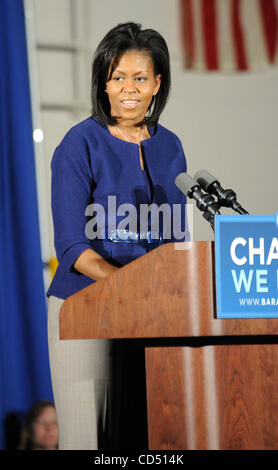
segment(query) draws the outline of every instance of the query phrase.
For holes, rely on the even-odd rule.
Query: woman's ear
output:
[[[160,88],[161,82],[161,74],[157,74],[159,75],[155,76],[155,85],[153,95],[154,97],[157,94]]]

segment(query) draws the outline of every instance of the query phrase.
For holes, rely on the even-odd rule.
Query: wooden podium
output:
[[[226,449],[278,449],[278,319],[216,319],[215,310],[214,242],[195,242],[191,244],[165,244],[123,267],[105,279],[93,284],[70,297],[63,303],[60,313],[60,339],[117,338],[146,338],[145,353],[149,450],[170,449],[207,449],[211,450]]]

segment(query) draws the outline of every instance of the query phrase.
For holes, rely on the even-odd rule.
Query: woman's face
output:
[[[130,50],[124,53],[121,57],[113,72],[110,80],[106,84],[106,89],[109,98],[111,109],[111,116],[116,117],[119,123],[123,123],[127,122],[135,124],[139,122],[143,121],[154,94],[159,91],[161,80],[161,75],[155,76],[153,64],[151,56],[145,51]]]
[[[33,442],[33,446],[38,449],[43,449],[47,450],[56,448],[58,444],[58,428],[55,408],[50,406],[44,408],[33,424],[33,434],[32,438]]]

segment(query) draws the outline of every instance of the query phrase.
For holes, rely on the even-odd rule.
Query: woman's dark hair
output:
[[[167,45],[164,39],[157,31],[150,29],[142,30],[140,24],[129,22],[120,24],[109,31],[100,43],[94,55],[92,66],[92,71],[91,92],[92,116],[97,117],[101,124],[106,125],[116,125],[116,119],[110,115],[110,105],[107,93],[105,91],[107,82],[111,76],[121,57],[127,50],[135,50],[148,52],[152,59],[154,68],[154,76],[161,74],[161,83],[159,91],[152,100],[148,110],[148,115],[143,122],[153,126],[158,122],[160,115],[166,104],[171,86],[170,65],[169,54]],[[142,126],[142,123],[137,124]]]

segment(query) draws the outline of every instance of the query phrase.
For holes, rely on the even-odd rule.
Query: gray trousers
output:
[[[49,354],[52,384],[59,429],[59,450],[97,450],[101,444],[100,437],[104,432],[108,400],[108,391],[111,355],[111,340],[59,340],[59,313],[63,300],[50,295],[48,307],[48,332]]]

